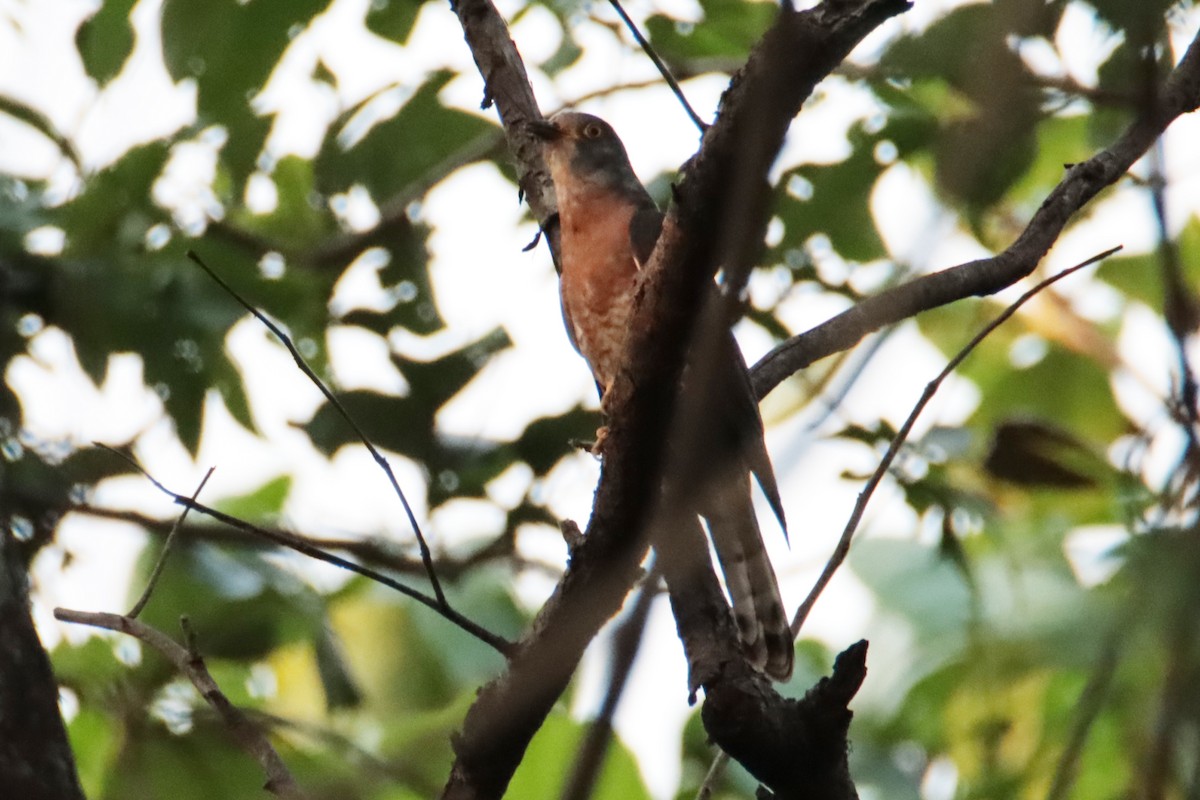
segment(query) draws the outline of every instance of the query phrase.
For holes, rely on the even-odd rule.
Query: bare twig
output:
[[[203,261],[197,253],[189,249],[186,255],[223,289],[276,336],[291,354],[298,368],[313,383],[353,430],[363,445],[386,475],[407,516],[417,541],[423,563],[438,604],[448,608],[448,603],[433,565],[432,554],[409,502],[387,460],[374,446],[360,427],[333,393],[308,365],[290,338],[281,328],[245,299]]]
[[[708,126],[693,109],[686,97],[681,87],[667,66],[627,13],[619,0],[608,0],[641,48],[651,60],[673,92],[687,114],[702,135]]]
[[[340,538],[307,535],[275,528],[264,528],[277,538],[289,539],[326,551],[338,551],[350,554],[364,564],[406,575],[424,575],[424,566],[419,558],[411,558],[396,550],[390,543],[377,537],[359,538],[348,537]],[[444,555],[435,558],[435,566],[442,577],[452,580],[480,565],[503,559],[516,567],[538,570],[555,579],[561,574],[561,565],[522,556],[513,550],[511,530],[506,532],[461,558]],[[168,535],[173,526],[171,522],[130,510],[107,508],[84,503],[69,505],[65,511],[139,526],[156,535]],[[267,544],[260,537],[250,538],[218,526],[203,524],[180,525],[180,534],[216,543],[263,547]]]
[[[267,776],[266,789],[277,796],[291,800],[301,800],[306,797],[280,757],[260,728],[256,725],[224,695],[208,671],[202,658],[196,653],[182,646],[160,631],[137,620],[116,614],[56,608],[54,614],[57,620],[107,629],[133,636],[157,651],[175,666],[177,670],[189,679],[206,702],[216,711],[237,744],[243,751],[259,762]]]
[[[726,770],[730,758],[728,754],[722,750],[718,750],[697,792],[696,800],[711,800],[717,784]]]
[[[430,608],[461,629],[504,655],[511,653],[512,644],[445,604],[378,571],[324,551],[306,539],[286,532],[260,527],[200,503],[189,497],[172,491],[151,475],[140,465],[123,454],[104,445],[98,445],[111,451],[131,464],[159,490],[172,498],[175,503],[203,514],[241,531],[367,578],[403,594]]]
[[[849,552],[851,541],[859,525],[868,502],[906,440],[916,420],[942,383],[988,335],[1015,314],[1017,310],[1038,293],[1055,282],[1110,256],[1122,248],[1118,245],[1043,280],[1024,293],[970,340],[926,387],[902,426],[892,440],[879,465],[863,487],[834,551],[812,589],[793,617],[791,625],[793,636],[797,635],[813,606]]]
[[[161,552],[148,579],[142,594],[127,614],[129,618],[136,619],[140,614],[149,600],[160,577],[178,534],[190,510],[190,506],[185,506],[168,533]],[[213,473],[215,467],[210,467],[192,495],[190,500],[194,503]]]

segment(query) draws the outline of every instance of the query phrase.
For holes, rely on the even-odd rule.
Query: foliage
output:
[[[157,69],[195,92],[195,118],[168,134],[132,142],[109,163],[79,162],[78,145],[36,101],[0,95],[0,123],[62,151],[57,175],[0,174],[0,358],[9,370],[0,394],[0,512],[31,558],[54,549],[64,514],[99,516],[92,499],[135,475],[128,463],[83,441],[53,441],[30,423],[44,397],[16,383],[14,366],[36,358],[39,337],[61,330],[90,383],[105,386],[121,354],[134,354],[178,441],[193,458],[206,446],[219,408],[252,436],[265,436],[249,380],[260,366],[238,362],[230,343],[245,311],[185,257],[194,249],[243,297],[282,325],[368,438],[410,469],[402,482],[423,520],[474,502],[493,515],[485,534],[435,546],[453,607],[498,634],[516,639],[531,617],[515,586],[542,573],[528,541],[552,537],[559,518],[542,488],[599,421],[591,405],[533,413],[509,437],[451,434],[443,415],[490,366],[511,355],[515,337],[501,328],[458,336],[431,357],[397,345],[402,338],[436,341],[447,332],[431,275],[435,228],[420,207],[474,164],[512,180],[496,121],[452,100],[455,83],[481,84],[473,71],[438,65],[361,91],[327,54],[311,59],[304,82],[338,99],[307,152],[276,149],[277,109],[264,111],[265,88],[295,66],[328,12],[326,2],[162,2],[160,65],[138,65],[132,2],[104,2],[78,27],[70,60],[94,82],[96,104],[135,71]],[[979,405],[910,442],[889,480],[905,506],[894,527],[856,543],[849,565],[876,601],[872,682],[855,717],[853,767],[860,789],[888,797],[1053,797],[1192,796],[1198,790],[1190,746],[1200,731],[1196,631],[1196,408],[1179,371],[1190,351],[1163,319],[1169,308],[1196,304],[1200,217],[1150,252],[1129,252],[1009,322],[958,373],[979,391]],[[1004,248],[1071,164],[1106,146],[1141,107],[1145,82],[1177,61],[1168,23],[1196,19],[1192,3],[1011,0],[955,7],[922,28],[897,29],[831,84],[864,95],[874,110],[847,127],[845,156],[825,163],[781,162],[763,284],[746,316],[775,339],[797,332],[796,299],[838,307],[926,268],[932,248],[897,252],[891,216],[908,212],[873,199],[886,179],[902,171],[927,188],[947,231],[979,251]],[[171,555],[144,620],[173,635],[186,614],[225,693],[261,714],[298,779],[315,797],[403,798],[435,796],[451,763],[450,739],[478,686],[501,667],[497,654],[415,603],[358,577],[333,582],[241,535],[196,521]],[[88,797],[260,797],[262,779],[188,685],[153,653],[105,637],[56,646],[55,672],[79,703],[68,728]],[[734,70],[774,16],[769,4],[706,0],[693,20],[657,12],[644,21],[651,43],[679,76]],[[557,797],[585,729],[562,709],[550,717],[516,776],[512,797]],[[519,2],[514,15],[538,15],[562,30],[562,41],[536,67],[550,82],[588,56],[579,28],[620,30],[601,8]],[[843,443],[847,466],[824,466],[829,481],[861,481],[862,450],[879,451],[896,432],[890,423],[843,411],[824,422],[821,438]],[[438,4],[391,0],[362,11],[363,39],[399,58]],[[1000,308],[979,298],[921,314],[912,332],[948,358]],[[382,346],[402,389],[340,385],[331,341],[346,330]],[[340,412],[323,400],[290,431],[329,465],[361,445]],[[288,517],[294,476],[279,475],[218,504],[226,512],[268,528]],[[833,397],[830,386],[869,384],[871,368],[820,364],[788,385],[795,417]],[[594,796],[649,797],[634,754],[617,742]],[[683,763],[682,797],[699,785],[711,753],[694,716],[679,742],[660,749]],[[1056,75],[1044,62],[1061,60],[1083,18],[1097,42],[1095,79]],[[173,169],[198,158],[213,162],[198,204],[170,203],[161,195]],[[803,640],[791,691],[802,691],[829,667],[829,647]],[[410,536],[357,552],[384,569],[414,564],[417,544]],[[1071,552],[1103,525],[1121,545],[1090,559],[1106,569],[1098,579]],[[145,511],[148,538],[132,583],[140,588],[163,549],[162,525]],[[378,283],[372,300],[338,301],[352,272]],[[520,498],[497,502],[497,486],[515,471],[526,476]],[[1132,180],[1112,193],[1148,205],[1152,181]],[[748,797],[749,776],[732,771],[720,791]],[[148,431],[111,444],[146,457]],[[62,234],[62,247],[38,245],[47,234]],[[1142,355],[1145,341],[1177,350]],[[365,223],[346,209],[367,206]]]

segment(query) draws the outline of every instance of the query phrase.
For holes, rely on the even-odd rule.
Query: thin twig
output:
[[[650,58],[673,92],[679,100],[685,111],[702,134],[707,130],[708,126],[699,116],[691,106],[678,82],[674,77],[669,68],[663,61],[629,16],[618,0],[609,0],[610,4],[618,14],[641,48]]]
[[[378,571],[327,552],[304,539],[282,531],[263,528],[200,503],[186,496],[174,492],[152,476],[138,463],[124,454],[103,444],[98,444],[128,462],[162,492],[171,497],[176,504],[190,508],[243,532],[248,533],[315,559],[360,575],[390,588],[428,607],[464,631],[507,657],[513,649],[512,643],[487,629],[443,603]]]
[[[223,289],[276,336],[281,341],[292,356],[297,366],[319,390],[350,426],[376,462],[384,472],[401,503],[416,537],[423,562],[438,604],[448,608],[448,604],[434,567],[431,552],[413,511],[388,462],[369,440],[364,432],[333,393],[308,365],[288,335],[264,314],[243,298],[224,280],[205,263],[195,251],[188,250],[186,255]]]
[[[53,613],[57,620],[107,629],[133,636],[160,653],[190,680],[202,697],[219,715],[235,741],[242,750],[259,762],[267,776],[266,789],[277,796],[294,800],[300,800],[306,796],[260,728],[254,723],[224,695],[208,671],[202,658],[158,630],[132,618],[115,614],[56,608]]]
[[[794,616],[791,625],[793,636],[797,635],[813,606],[849,552],[850,543],[860,523],[867,504],[907,438],[916,420],[942,383],[988,335],[1009,318],[1030,299],[1045,288],[1063,278],[1110,256],[1123,248],[1118,246],[1109,249],[1040,282],[1023,294],[966,344],[934,379],[927,384],[921,396],[889,446],[879,465],[862,490],[834,551],[811,591]]]
[[[168,533],[162,550],[149,578],[142,594],[127,615],[130,619],[136,619],[140,614],[149,600],[160,578],[168,557],[176,541],[178,533],[190,510],[190,506],[185,506]],[[210,467],[192,495],[190,500],[194,503],[216,468]]]
[[[326,551],[338,551],[350,554],[364,563],[405,575],[425,575],[424,566],[419,558],[410,558],[398,552],[389,542],[378,537],[325,537],[303,534],[272,528],[273,535],[305,543]],[[500,560],[516,568],[536,570],[554,579],[561,577],[562,565],[519,555],[513,550],[511,529],[458,559],[445,554],[435,559],[435,566],[442,577],[452,580],[478,566]],[[173,525],[168,521],[125,509],[115,509],[81,503],[68,505],[64,511],[138,526],[152,533],[165,536]],[[180,531],[188,537],[220,544],[231,544],[247,547],[265,545],[258,538],[250,539],[216,526],[201,523],[181,526]],[[19,493],[23,501],[28,498]]]
[[[723,775],[731,757],[724,751],[718,750],[704,779],[700,786],[696,796],[696,800],[711,800],[717,783]]]

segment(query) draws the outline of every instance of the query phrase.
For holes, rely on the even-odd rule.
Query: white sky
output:
[[[195,486],[208,466],[218,466],[204,498],[242,493],[286,471],[297,478],[286,514],[298,528],[317,534],[383,533],[407,542],[408,530],[381,474],[361,449],[348,448],[326,463],[288,423],[308,418],[320,398],[255,323],[242,322],[229,337],[231,358],[254,367],[244,371],[263,438],[248,436],[216,403],[210,404],[202,453],[194,462],[174,438],[153,392],[143,386],[137,357],[116,356],[104,387],[94,387],[74,362],[68,338],[50,329],[31,339],[31,357],[13,365],[7,378],[31,403],[27,431],[41,440],[121,441],[142,430],[137,453],[158,478],[179,491]],[[437,422],[448,433],[511,439],[531,419],[595,399],[592,378],[563,335],[555,277],[544,249],[521,252],[535,234],[516,201],[515,191],[489,164],[461,169],[429,194],[419,213],[433,228],[431,277],[448,330],[428,339],[398,335],[391,345],[413,355],[448,351],[501,324],[515,343],[442,411]],[[40,108],[74,142],[89,169],[109,163],[131,143],[163,135],[192,120],[194,102],[190,88],[172,86],[157,59],[157,2],[143,0],[135,11],[139,44],[128,70],[101,93],[64,54],[72,51],[75,24],[96,4],[77,0],[19,3],[0,1],[0,12],[20,18],[22,33],[0,24],[0,91]],[[338,0],[330,13],[294,42],[289,62],[259,99],[263,108],[281,110],[271,148],[312,155],[324,124],[341,109],[392,83],[416,85],[430,69],[449,67],[462,74],[445,89],[443,100],[478,113],[481,83],[448,4],[425,4],[409,45],[403,48],[363,35],[357,26],[368,0]],[[765,532],[788,605],[794,608],[808,590],[845,522],[860,486],[837,477],[842,471],[869,472],[875,464],[861,449],[825,441],[806,430],[815,409],[771,424],[768,440],[791,521],[791,550],[769,525]],[[637,752],[655,797],[669,797],[677,786],[679,729],[687,713],[685,665],[667,608],[659,605],[617,720],[619,734]],[[108,610],[124,606],[127,577],[143,537],[124,525],[72,519],[37,564],[39,622],[49,642],[62,634],[46,612],[54,604]],[[958,231],[920,178],[900,164],[881,179],[871,198],[882,235],[892,255],[928,271],[982,255],[978,245]],[[638,173],[647,178],[681,163],[696,147],[696,132],[665,88],[615,94],[580,107],[609,119],[623,136]],[[893,335],[832,423],[900,422],[944,359],[908,325]],[[587,51],[584,60],[552,81],[534,70],[533,85],[546,111],[605,86],[654,78],[648,59],[618,43],[608,30],[580,16],[575,33]],[[1101,205],[1063,237],[1047,261],[1049,271],[1067,266],[1115,243],[1137,252],[1152,246],[1154,229],[1147,199],[1127,192]],[[780,163],[836,160],[846,153],[845,128],[876,110],[867,95],[831,80],[823,100],[803,112]],[[1170,348],[1154,341],[1160,328],[1149,313],[1128,321],[1119,346],[1139,372],[1118,387],[1131,414],[1153,415],[1170,376]],[[871,596],[844,570],[827,591],[805,630],[837,649],[873,632]],[[345,386],[399,387],[381,339],[341,330],[329,340],[339,378]],[[1197,119],[1177,123],[1165,145],[1176,228],[1200,205],[1200,151]],[[60,192],[69,192],[76,176],[50,144],[11,125],[0,124],[0,169],[32,177],[49,175]],[[538,490],[556,514],[586,523],[598,467],[581,453],[562,462]],[[1026,57],[1090,83],[1102,48],[1088,17],[1070,9],[1059,32],[1066,63],[1046,63],[1049,48]],[[155,195],[195,221],[210,204],[211,158],[199,146]],[[498,512],[486,503],[456,500],[426,519],[425,530],[435,542],[449,545],[492,532]],[[537,63],[555,50],[560,34],[550,12],[534,6],[512,30],[527,63]],[[871,535],[917,536],[913,513],[885,485],[872,502],[863,529]],[[932,403],[918,428],[957,424],[981,401],[973,386],[952,378]],[[106,483],[94,501],[170,516],[174,509],[140,479]],[[587,716],[603,688],[607,651],[603,637],[582,665],[576,714]],[[836,302],[799,293],[784,306],[786,321],[798,331],[839,311]],[[948,4],[923,1],[903,20],[890,23],[862,47],[868,53],[902,26],[922,28]],[[717,77],[687,82],[688,97],[702,115],[710,114],[725,83]],[[530,485],[528,470],[512,469],[493,486],[496,503],[514,503]],[[552,561],[562,561],[565,549],[552,530],[523,534],[522,546]],[[1081,308],[1104,308],[1104,291],[1084,276],[1061,288]],[[318,54],[338,75],[342,96],[308,86],[304,78]],[[691,0],[642,1],[628,7],[639,20],[655,10],[695,16]],[[873,641],[872,661],[879,664],[904,653],[905,635],[898,631]],[[420,472],[401,458],[391,460],[422,517]],[[757,329],[740,331],[751,362],[771,345]],[[531,575],[517,589],[532,604],[545,595],[551,583]],[[794,401],[783,388],[763,408],[771,421]],[[858,703],[882,702],[886,689],[869,678]],[[340,289],[353,298],[371,282],[346,279]],[[769,275],[757,276],[753,291],[779,291]],[[1178,28],[1184,41],[1196,30],[1196,14]],[[317,579],[336,580],[324,567],[315,567]],[[1170,442],[1159,445],[1164,465],[1171,455]],[[597,4],[592,11],[607,20],[612,12]],[[60,565],[67,550],[75,559],[66,571]]]

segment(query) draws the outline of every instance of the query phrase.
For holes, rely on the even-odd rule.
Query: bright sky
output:
[[[240,494],[283,472],[297,480],[286,514],[295,527],[315,534],[383,533],[407,542],[409,533],[381,474],[360,448],[348,448],[326,463],[288,423],[306,419],[320,401],[317,393],[253,322],[242,322],[229,337],[230,356],[243,365],[263,439],[238,429],[217,402],[210,405],[203,450],[195,462],[175,440],[153,391],[142,384],[138,358],[118,355],[99,390],[77,368],[66,336],[49,329],[31,339],[31,357],[14,364],[7,378],[31,403],[27,432],[38,440],[121,441],[141,430],[138,454],[157,477],[180,492],[195,486],[209,465],[218,467],[204,497]],[[447,433],[510,439],[531,419],[595,399],[591,377],[563,333],[554,273],[545,250],[521,251],[536,233],[517,203],[515,190],[488,164],[460,169],[430,194],[418,214],[434,228],[432,278],[447,330],[430,338],[396,335],[390,345],[409,355],[436,356],[502,324],[515,343],[442,411],[437,422]],[[135,10],[138,46],[127,72],[100,94],[75,62],[66,62],[76,23],[98,4],[76,0],[16,4],[0,0],[0,12],[20,18],[22,33],[0,24],[0,91],[40,108],[74,142],[89,169],[109,163],[131,143],[165,134],[192,120],[194,100],[190,88],[172,86],[157,57],[157,1],[142,0]],[[279,110],[271,150],[312,155],[324,126],[339,110],[390,84],[415,86],[429,70],[447,66],[463,74],[442,94],[445,101],[477,113],[481,84],[449,4],[426,4],[407,48],[381,42],[358,28],[368,0],[337,0],[329,13],[294,42],[285,65],[259,100],[264,111]],[[783,388],[768,400],[769,443],[790,520],[797,521],[790,551],[770,525],[764,533],[789,607],[803,599],[847,518],[859,486],[836,477],[844,471],[869,472],[876,464],[859,448],[824,441],[807,429],[819,409],[778,419],[796,401]],[[677,785],[679,729],[687,713],[685,665],[668,610],[659,605],[617,720],[619,734],[638,753],[654,796],[669,797]],[[143,537],[126,526],[73,518],[37,562],[39,622],[48,642],[62,635],[46,611],[55,605],[111,610],[125,604],[125,582]],[[979,246],[956,230],[921,179],[899,164],[880,181],[871,198],[885,243],[896,257],[928,271],[980,256]],[[665,88],[618,93],[580,107],[606,117],[623,136],[638,174],[648,178],[680,164],[696,147],[696,133]],[[901,326],[871,363],[861,385],[826,427],[847,421],[899,423],[944,360],[909,326]],[[534,70],[535,91],[547,112],[596,89],[655,77],[648,59],[618,42],[609,30],[580,15],[575,32],[587,55],[554,81]],[[799,119],[780,163],[837,160],[847,152],[843,133],[851,122],[877,112],[869,96],[835,79]],[[873,607],[869,594],[844,570],[819,603],[805,631],[839,648],[874,633],[872,660],[903,658],[906,633],[892,625],[886,634],[870,624]],[[1103,204],[1059,242],[1047,267],[1061,269],[1117,242],[1136,252],[1152,243],[1153,226],[1146,198],[1128,195]],[[1169,347],[1154,340],[1158,328],[1149,316],[1122,333],[1121,346],[1140,366],[1120,392],[1131,413],[1154,414],[1169,377]],[[200,142],[178,159],[155,193],[186,224],[197,224],[214,206],[207,189],[214,145]],[[341,384],[399,389],[404,381],[387,363],[384,341],[344,329],[329,340]],[[0,169],[33,177],[50,175],[59,192],[68,193],[77,177],[53,147],[11,125],[0,125]],[[1197,119],[1177,123],[1165,147],[1176,227],[1200,205],[1200,150],[1184,143],[1200,141]],[[580,453],[565,460],[537,490],[556,514],[585,523],[598,471],[594,459]],[[1089,84],[1104,44],[1085,15],[1069,10],[1059,35],[1067,60],[1057,64],[1049,48],[1025,56]],[[429,516],[424,529],[437,544],[451,547],[494,532],[500,512],[491,503],[455,500]],[[912,536],[917,522],[895,491],[884,487],[872,502],[864,528],[871,535]],[[533,6],[512,32],[529,64],[554,52],[560,33],[549,11]],[[962,421],[980,399],[972,385],[951,379],[927,411],[917,432]],[[171,506],[139,479],[109,481],[93,500],[172,516]],[[603,689],[607,651],[603,639],[584,662],[576,714],[586,717]],[[783,315],[799,331],[841,310],[838,302],[794,292]],[[948,4],[923,1],[901,21],[887,24],[859,50],[866,55],[902,27],[923,27]],[[1079,308],[1100,314],[1107,303],[1103,289],[1082,276],[1061,289]],[[521,547],[557,564],[566,551],[554,530],[523,531]],[[492,486],[495,504],[513,504],[531,486],[529,471],[514,467]],[[703,77],[685,84],[690,100],[703,116],[711,113],[725,82]],[[371,265],[361,263],[342,282],[339,299],[369,299],[373,288]],[[628,6],[636,19],[657,10],[696,16],[692,0],[642,1]],[[342,97],[306,81],[317,55],[337,73]],[[419,501],[422,477],[412,464],[393,458],[401,484]],[[771,345],[759,330],[739,330],[751,363]],[[517,589],[534,605],[552,586],[547,579],[530,575]],[[757,275],[751,290],[767,294],[782,291],[778,275]],[[884,702],[887,688],[869,679],[858,703]],[[1193,34],[1198,16],[1177,27],[1183,40]],[[312,572],[321,581],[341,579],[318,565]],[[44,232],[40,246],[55,250],[54,232]],[[598,3],[591,11],[607,20],[613,13]],[[261,183],[253,201],[271,203]],[[358,204],[358,212],[368,223],[374,209]]]

